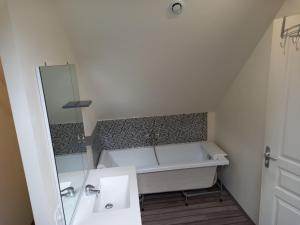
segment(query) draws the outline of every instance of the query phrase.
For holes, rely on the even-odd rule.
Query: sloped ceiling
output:
[[[93,106],[96,111],[98,119],[105,119],[209,111],[213,111],[220,100],[250,54],[258,41],[285,0],[185,0],[185,10],[180,16],[171,16],[168,12],[169,0],[57,0],[59,11],[76,56],[81,75],[85,77],[89,97],[94,101]]]

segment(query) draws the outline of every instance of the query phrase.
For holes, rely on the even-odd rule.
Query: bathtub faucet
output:
[[[158,144],[157,141],[159,137],[159,132],[155,132],[153,128],[151,131],[147,136],[150,140],[150,142],[152,146],[156,146]]]

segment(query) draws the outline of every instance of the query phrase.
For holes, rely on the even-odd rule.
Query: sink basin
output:
[[[80,197],[71,225],[138,225],[142,225],[139,202],[139,196],[137,182],[136,171],[134,167],[118,167],[114,168],[109,168],[90,170],[85,185],[89,184],[94,186],[98,189],[100,189],[100,194],[87,195],[83,192]]]
[[[101,191],[99,195],[95,198],[95,202],[93,212],[97,213],[105,211],[112,211],[129,208],[130,206],[130,201],[129,182],[129,178],[128,174],[123,176],[119,176],[109,177],[100,178],[100,189]]]

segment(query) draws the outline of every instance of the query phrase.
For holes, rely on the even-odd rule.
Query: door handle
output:
[[[266,150],[264,155],[265,159],[265,167],[268,168],[269,168],[270,163],[270,159],[271,160],[275,161],[279,159],[274,157],[271,155],[271,148],[268,146],[266,146]]]
[[[278,158],[276,158],[272,156],[271,157],[271,153],[265,153],[265,158],[267,158],[274,161],[278,160]]]

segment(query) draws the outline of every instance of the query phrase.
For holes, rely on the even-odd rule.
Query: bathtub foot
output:
[[[216,190],[211,190],[213,191],[205,190],[207,191],[203,190],[203,189],[198,192],[192,192],[192,193],[187,191],[183,191],[182,194],[185,198],[185,206],[189,206],[188,202],[189,198],[193,197],[202,196],[210,194],[219,194],[219,201],[222,202],[223,202],[223,195],[222,197],[223,188],[222,184],[217,183],[217,185],[218,189]]]
[[[220,202],[223,202],[223,198],[222,195],[224,190],[222,178],[223,166],[221,166],[219,171],[220,173],[219,179],[217,181],[217,186],[218,184],[220,194],[219,199]]]
[[[144,211],[144,196],[142,193],[139,197],[140,205],[141,211]]]
[[[214,189],[210,191],[211,190],[207,190],[203,189],[202,190],[198,192],[192,191],[182,191],[182,194],[185,198],[185,204],[186,206],[190,205],[188,203],[189,198],[199,196],[210,194],[218,194],[219,198],[219,202],[223,202],[223,198],[224,186],[222,180],[222,171],[223,167],[221,167],[219,171],[220,171],[220,178],[215,181]]]
[[[188,202],[188,198],[189,196],[187,195],[189,194],[184,191],[181,192],[182,196],[186,199],[184,200],[185,202],[185,206],[189,206]]]
[[[219,183],[220,187],[219,186],[220,190],[220,197],[219,201],[222,202],[223,202],[223,196],[222,198],[223,190],[224,190],[222,180],[221,179],[219,180],[220,184]]]
[[[186,194],[185,196],[185,206],[189,206],[188,202],[188,198]]]

